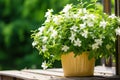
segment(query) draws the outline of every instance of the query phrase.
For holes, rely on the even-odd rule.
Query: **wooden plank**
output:
[[[38,74],[46,76],[51,76],[51,79],[49,80],[111,80],[120,79],[120,77],[118,77],[114,76],[115,74],[114,75],[115,71],[115,67],[110,67],[112,68],[108,67],[97,66],[97,68],[96,66],[94,72],[95,72],[94,76],[88,77],[64,77],[63,74],[63,70],[61,69],[53,69],[41,70],[37,69],[36,71],[36,69],[32,69],[31,71],[31,69],[23,70],[21,71],[33,73],[35,74]],[[113,75],[114,77],[112,77]]]
[[[94,75],[99,76],[114,76],[115,74],[115,70],[116,72],[115,67],[108,67],[100,66],[96,66],[94,70]]]
[[[115,67],[112,68],[108,67],[110,68],[106,67],[99,66],[95,67],[94,74],[95,72],[94,76],[88,77],[64,77],[63,71],[60,67],[60,69],[49,69],[45,70],[35,69],[26,69],[19,71],[15,71],[17,70],[13,71],[0,71],[0,76],[2,76],[1,80],[111,80],[120,79],[120,77],[118,77],[114,76]]]
[[[25,69],[27,70],[23,70],[21,71],[28,72],[35,73],[39,74],[52,76],[63,77],[64,76],[63,71],[62,69],[49,69],[45,70],[35,69]],[[94,75],[97,76],[114,76],[115,74],[115,67],[106,67],[100,66],[96,66],[94,70]]]
[[[9,76],[13,78],[13,77],[18,79],[29,80],[37,80],[42,79],[40,80],[45,80],[49,79],[49,76],[45,76],[32,73],[25,72],[19,71],[0,71],[0,75],[5,76]]]
[[[42,75],[50,76],[63,77],[64,76],[63,71],[62,69],[49,69],[45,70],[35,69],[27,69],[25,70],[21,70],[24,72],[28,72]]]

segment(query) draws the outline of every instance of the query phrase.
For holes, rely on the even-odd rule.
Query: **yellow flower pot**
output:
[[[62,55],[61,57],[63,72],[64,70],[64,76],[93,76],[94,71],[95,59],[93,58],[89,60],[88,59],[88,53],[85,53],[85,52],[80,55],[79,55],[75,57],[72,51],[71,53]]]

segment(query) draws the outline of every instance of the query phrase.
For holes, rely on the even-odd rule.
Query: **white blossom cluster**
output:
[[[83,51],[87,50],[93,52],[101,54],[108,54],[115,50],[112,48],[115,47],[115,41],[116,35],[119,35],[120,37],[120,29],[119,25],[120,23],[120,19],[113,14],[109,16],[110,15],[104,14],[106,13],[100,14],[98,10],[92,11],[88,10],[90,9],[83,8],[79,7],[81,8],[76,7],[71,4],[67,4],[62,11],[58,14],[53,14],[53,10],[52,9],[48,10],[45,15],[46,19],[42,26],[36,31],[38,32],[33,33],[33,36],[32,36],[34,40],[32,44],[35,47],[41,52],[39,53],[44,53],[42,54],[46,56],[55,55],[59,55],[62,53],[67,53],[73,51],[79,52],[80,50]],[[108,53],[104,53],[105,52],[106,52]]]

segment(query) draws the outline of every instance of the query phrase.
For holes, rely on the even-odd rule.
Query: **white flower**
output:
[[[83,37],[87,38],[88,36],[88,32],[89,31],[85,30],[84,31],[82,34]]]
[[[103,42],[102,39],[95,39],[95,42],[92,46],[93,51],[94,49],[98,49],[100,44],[101,46]]]
[[[82,24],[80,24],[80,29],[82,29],[86,28],[86,24],[84,23]]]
[[[45,26],[41,26],[41,27],[37,29],[41,32],[45,29]]]
[[[38,28],[39,32],[35,35],[38,36],[42,35],[45,28],[45,26],[40,26],[42,27]]]
[[[101,27],[105,28],[107,24],[107,22],[105,22],[104,20],[100,22],[100,27]]]
[[[114,31],[117,33],[115,34],[120,36],[120,28],[118,28]]]
[[[43,34],[43,33],[39,31],[40,32],[36,33],[36,36],[39,36]]]
[[[49,9],[47,13],[46,11],[45,17],[47,18],[45,21],[45,23],[48,22],[52,21],[51,20],[53,9]]]
[[[38,43],[39,42],[33,41],[32,44],[33,47],[35,47]]]
[[[108,17],[113,19],[116,18],[115,14],[113,14]]]
[[[69,40],[71,40],[72,43],[75,39],[76,34],[72,32],[71,33],[71,37],[70,35]]]
[[[103,42],[102,39],[95,39],[96,44],[101,45],[102,45]]]
[[[51,36],[52,38],[53,36],[53,38],[57,36],[57,31],[53,30]]]
[[[46,61],[42,62],[41,68],[42,66],[43,70],[46,70],[48,67]]]
[[[60,21],[63,17],[60,15],[56,16],[53,16],[53,22],[54,20],[55,24],[59,25],[57,24],[60,24]]]
[[[70,29],[76,32],[78,27],[74,25],[74,27],[73,25]]]
[[[72,5],[71,4],[67,4],[62,11],[63,12],[67,13],[72,7]]]
[[[39,32],[38,31],[38,35],[42,35],[43,30],[44,32],[45,26],[40,26],[42,27],[38,28]]]
[[[74,14],[73,13],[72,18],[79,18],[79,15],[78,14]]]
[[[50,55],[52,57],[56,57],[54,55]]]
[[[43,43],[46,43],[48,38],[49,37],[43,36],[43,41],[42,39]]]
[[[80,47],[81,46],[81,42],[78,37],[77,40],[74,41],[74,46],[76,46]]]
[[[70,48],[66,45],[63,45],[62,50],[62,51],[67,52],[67,50]]]
[[[38,37],[42,35],[43,33],[44,32],[40,32],[40,31],[34,35],[37,37]]]
[[[86,14],[80,18],[84,21],[89,18],[87,17],[90,15]]]
[[[92,45],[92,49],[94,50],[99,48],[98,43],[97,45],[96,43]]]
[[[88,17],[92,20],[94,21],[96,17],[94,14],[90,14]]]
[[[87,11],[86,8],[83,8],[82,11],[84,14],[88,12]]]
[[[48,16],[47,19],[46,18],[45,23],[52,21],[51,20],[50,16],[49,18]]]
[[[64,16],[64,18],[69,19],[72,17],[68,14],[70,13],[65,13]]]
[[[88,13],[87,12],[86,8],[82,8],[84,9],[79,9],[78,14],[79,14],[83,13],[82,14]]]
[[[49,9],[47,13],[46,11],[45,17],[50,17],[52,12],[53,12],[53,9]]]
[[[93,27],[94,26],[94,22],[89,20],[88,19],[87,24],[89,27]]]
[[[59,24],[59,20],[58,16],[53,16],[53,21],[57,24]]]
[[[50,26],[49,30],[48,28],[48,33],[53,31],[53,29],[54,31],[53,26]]]
[[[43,51],[41,52],[44,52],[48,50],[46,47],[46,45],[43,45],[41,50]]]
[[[78,14],[82,14],[82,9],[79,9],[78,12]]]

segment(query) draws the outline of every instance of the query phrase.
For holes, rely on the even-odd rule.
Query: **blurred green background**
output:
[[[11,69],[16,69],[33,68],[41,68],[41,64],[43,61],[43,60],[42,56],[39,55],[37,50],[32,47],[32,39],[30,38],[31,32],[31,30],[34,30],[38,28],[43,23],[45,19],[44,16],[47,9],[54,9],[54,13],[56,13],[62,9],[64,5],[65,5],[68,3],[78,3],[77,0],[40,0],[0,0],[0,70]],[[58,62],[55,62],[53,67],[61,67],[60,65],[60,61],[56,61]],[[89,0],[82,0],[85,1],[91,1]],[[98,0],[100,1],[102,0]]]
[[[55,10],[55,12],[56,12],[60,11],[63,7],[65,5],[68,3],[74,2],[78,2],[75,0],[62,0],[64,1],[58,0],[0,0],[0,70],[11,69],[16,69],[33,68],[41,68],[41,64],[43,61],[42,56],[39,55],[36,49],[33,48],[31,44],[32,43],[32,39],[30,38],[31,32],[31,30],[34,30],[38,28],[43,23],[44,19],[45,11],[46,13],[47,9],[51,9],[51,8]],[[57,62],[55,66],[53,67],[59,67],[60,62]]]

